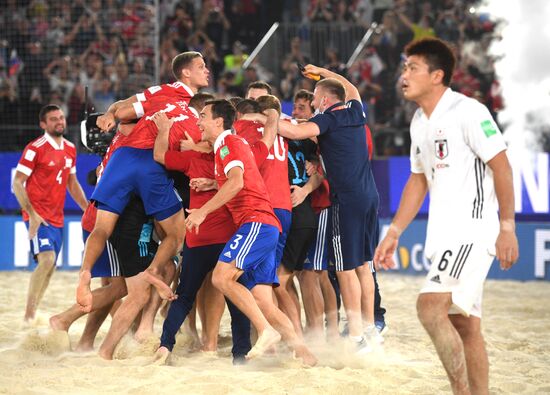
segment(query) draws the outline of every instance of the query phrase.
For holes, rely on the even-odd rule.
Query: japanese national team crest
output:
[[[447,140],[445,139],[438,139],[440,140],[435,140],[435,149],[436,157],[441,160],[447,157],[448,155],[448,147]]]

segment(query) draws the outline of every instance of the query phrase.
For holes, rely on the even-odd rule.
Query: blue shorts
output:
[[[330,232],[329,253],[329,261],[334,263],[336,271],[353,270],[368,261],[372,261],[378,235],[378,199],[370,199],[362,194],[350,194],[342,194],[332,198],[331,214],[329,214],[328,223]]]
[[[56,259],[58,257],[62,247],[63,237],[63,227],[56,227],[48,224],[48,226],[41,224],[38,229],[37,235],[30,241],[30,249],[35,261],[38,262],[37,255],[42,252],[49,251],[54,251]],[[27,228],[29,228],[29,221],[24,221]]]
[[[290,231],[292,220],[292,215],[291,211],[275,208],[274,212],[280,222],[282,230],[278,237],[278,242],[277,244],[275,261],[277,266],[281,263],[282,258],[288,235]]]
[[[121,147],[115,151],[93,193],[91,199],[98,202],[98,208],[121,215],[133,194],[139,196],[143,202],[146,214],[154,217],[160,221],[170,217],[182,209],[181,200],[174,188],[173,180],[168,177],[165,167],[153,160],[153,149],[139,149],[128,147]]]
[[[236,267],[244,271],[238,281],[249,289],[252,289],[255,285],[260,284],[279,285],[278,278],[276,273],[277,265],[275,260],[276,256],[276,249],[279,236],[279,231],[275,226],[254,222],[250,222],[242,225],[226,244],[222,252],[219,257],[220,261],[228,263],[235,261]]]
[[[328,269],[328,237],[329,237],[327,224],[330,210],[329,208],[324,208],[318,215],[318,227],[316,237],[310,248],[303,266],[303,270],[314,270],[319,271]]]
[[[91,271],[91,278],[115,277],[122,276],[117,252],[108,239],[102,253],[96,261]],[[83,238],[84,244],[91,233],[83,229],[82,231],[83,235]]]

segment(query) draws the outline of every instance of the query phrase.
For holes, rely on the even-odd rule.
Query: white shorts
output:
[[[476,241],[461,244],[456,243],[441,244],[441,248],[437,249],[431,260],[432,264],[420,293],[451,293],[453,304],[449,310],[449,314],[461,314],[466,316],[473,315],[481,318],[481,307],[484,282],[494,259],[494,243]]]

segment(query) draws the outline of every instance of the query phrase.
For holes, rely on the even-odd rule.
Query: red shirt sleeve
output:
[[[238,138],[226,138],[224,145],[219,148],[218,153],[222,163],[223,171],[226,176],[231,169],[235,167],[239,167],[244,170],[244,162],[242,158],[242,151],[244,147],[244,142],[239,140]]]
[[[35,166],[38,161],[39,153],[38,149],[31,144],[29,144],[25,149],[18,163],[16,170],[19,171],[29,177],[34,170]]]

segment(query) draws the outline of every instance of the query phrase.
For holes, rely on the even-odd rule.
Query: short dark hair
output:
[[[339,81],[333,78],[327,78],[321,80],[317,82],[316,87],[319,87],[327,91],[331,95],[335,96],[339,101],[345,101],[346,95],[346,91],[344,85]]]
[[[259,97],[255,100],[258,102],[261,112],[267,109],[273,109],[277,110],[278,113],[281,114],[281,105],[279,99],[273,95],[264,95]]]
[[[224,99],[219,99],[217,100],[210,100],[205,102],[205,106],[211,105],[213,107],[211,108],[213,119],[221,117],[223,121],[224,130],[231,129],[234,121],[236,112],[234,107],[228,100]]]
[[[40,112],[39,113],[39,121],[41,122],[45,122],[47,114],[54,111],[61,110],[61,109],[58,105],[52,104],[48,104],[41,108]]]
[[[446,86],[450,86],[456,63],[456,58],[452,49],[448,43],[443,40],[435,38],[423,38],[425,39],[416,40],[408,44],[405,48],[406,57],[415,55],[424,58],[429,67],[429,71],[442,70],[444,74],[443,79],[443,84]]]
[[[188,51],[179,54],[174,57],[172,61],[172,70],[174,77],[178,80],[180,79],[182,70],[190,65],[194,58],[203,57],[199,52],[193,51]]]
[[[236,111],[242,114],[257,113],[261,112],[260,108],[260,104],[255,100],[251,99],[242,99],[236,106]]]
[[[235,108],[237,108],[238,103],[245,99],[244,98],[239,96],[234,96],[228,99]]]
[[[267,83],[263,81],[256,81],[250,83],[247,88],[247,92],[251,89],[264,89],[266,90],[268,94],[272,94],[272,87]]]
[[[301,99],[308,101],[310,103],[312,102],[314,97],[313,93],[309,91],[304,89],[299,89],[295,94],[293,100],[294,102]]]
[[[197,93],[191,98],[189,102],[189,106],[194,108],[195,109],[200,112],[204,106],[206,101],[210,101],[215,99],[215,96],[209,93]]]

